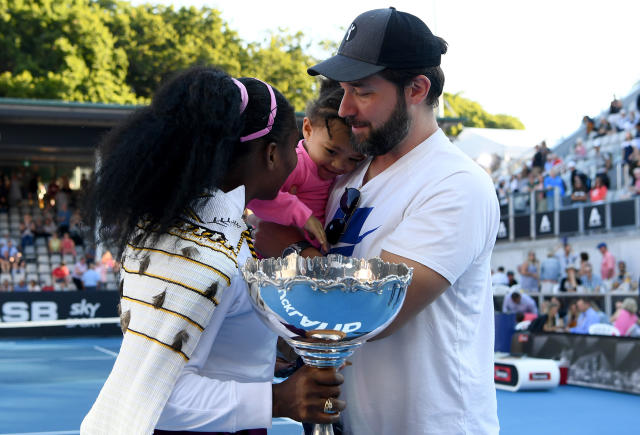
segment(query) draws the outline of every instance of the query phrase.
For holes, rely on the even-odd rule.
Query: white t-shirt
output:
[[[494,379],[494,311],[491,284],[490,256],[495,242],[499,221],[499,208],[494,188],[488,175],[475,163],[450,142],[442,131],[438,131],[362,187],[368,164],[338,180],[329,199],[327,214],[329,220],[344,214],[339,210],[339,201],[345,187],[360,188],[361,200],[338,244],[333,247],[332,252],[366,258],[379,256],[382,250],[416,261],[439,273],[452,284],[441,296],[390,337],[364,344],[350,359],[353,365],[344,369],[345,383],[342,390],[348,405],[342,417],[347,434],[497,434],[499,430]]]
[[[246,429],[270,428],[272,423],[272,381],[274,373],[276,346],[276,335],[266,328],[254,311],[249,300],[246,282],[239,273],[232,279],[213,315],[210,323],[205,329],[191,358],[184,368],[162,413],[156,427],[165,430],[186,430],[220,432],[234,432]],[[241,266],[251,254],[244,243],[237,260]]]

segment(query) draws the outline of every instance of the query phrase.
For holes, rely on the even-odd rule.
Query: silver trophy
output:
[[[403,264],[387,263],[378,258],[367,260],[332,254],[325,257],[305,258],[293,254],[283,258],[273,258],[247,261],[241,270],[249,286],[250,299],[259,316],[270,329],[287,341],[308,365],[321,368],[331,367],[335,369],[343,365],[358,347],[381,332],[395,317],[403,304],[407,289],[412,277],[413,269]],[[315,424],[313,435],[333,435],[332,425],[327,424]],[[331,412],[331,400],[327,399],[324,412]]]

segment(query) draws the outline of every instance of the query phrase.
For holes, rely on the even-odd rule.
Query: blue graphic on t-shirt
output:
[[[340,254],[346,256],[352,256],[356,245],[360,243],[365,237],[377,230],[379,226],[361,235],[360,233],[366,221],[373,209],[373,207],[364,207],[356,209],[356,210],[351,217],[344,232],[337,243],[341,245],[331,248],[330,253]],[[332,219],[339,219],[344,217],[343,211],[339,208]]]

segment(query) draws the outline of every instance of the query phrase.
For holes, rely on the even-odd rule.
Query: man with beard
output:
[[[351,358],[352,365],[344,369],[343,397],[348,405],[341,417],[345,434],[497,434],[499,430],[493,377],[494,319],[490,259],[499,223],[499,208],[492,182],[485,172],[448,140],[438,125],[434,112],[445,81],[439,62],[447,47],[446,42],[433,34],[418,17],[389,8],[369,11],[358,16],[348,28],[337,55],[309,69],[310,75],[322,75],[340,82],[345,92],[338,114],[350,123],[355,150],[371,156],[359,169],[336,180],[327,207],[327,236],[332,245],[331,252],[362,258],[380,257],[387,262],[404,263],[415,269],[400,315],[375,341],[364,344]],[[277,235],[271,226],[268,232],[261,227],[257,243],[263,253],[274,255],[291,236]],[[314,248],[297,249],[303,255],[320,255]]]

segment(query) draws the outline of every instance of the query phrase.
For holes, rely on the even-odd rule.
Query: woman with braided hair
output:
[[[279,92],[260,80],[249,78],[233,79],[222,71],[208,67],[195,67],[179,74],[158,90],[150,106],[139,109],[105,138],[99,148],[99,167],[88,190],[87,222],[97,227],[101,240],[117,245],[121,254],[120,309],[124,339],[111,373],[81,427],[82,434],[208,433],[265,433],[274,416],[324,423],[336,422],[338,415],[323,413],[326,398],[338,398],[342,376],[331,371],[304,368],[281,384],[272,385],[276,337],[262,325],[252,309],[238,268],[251,255],[252,247],[241,215],[248,201],[273,199],[295,165],[297,134],[293,109]],[[343,409],[345,403],[334,399],[334,408]]]

